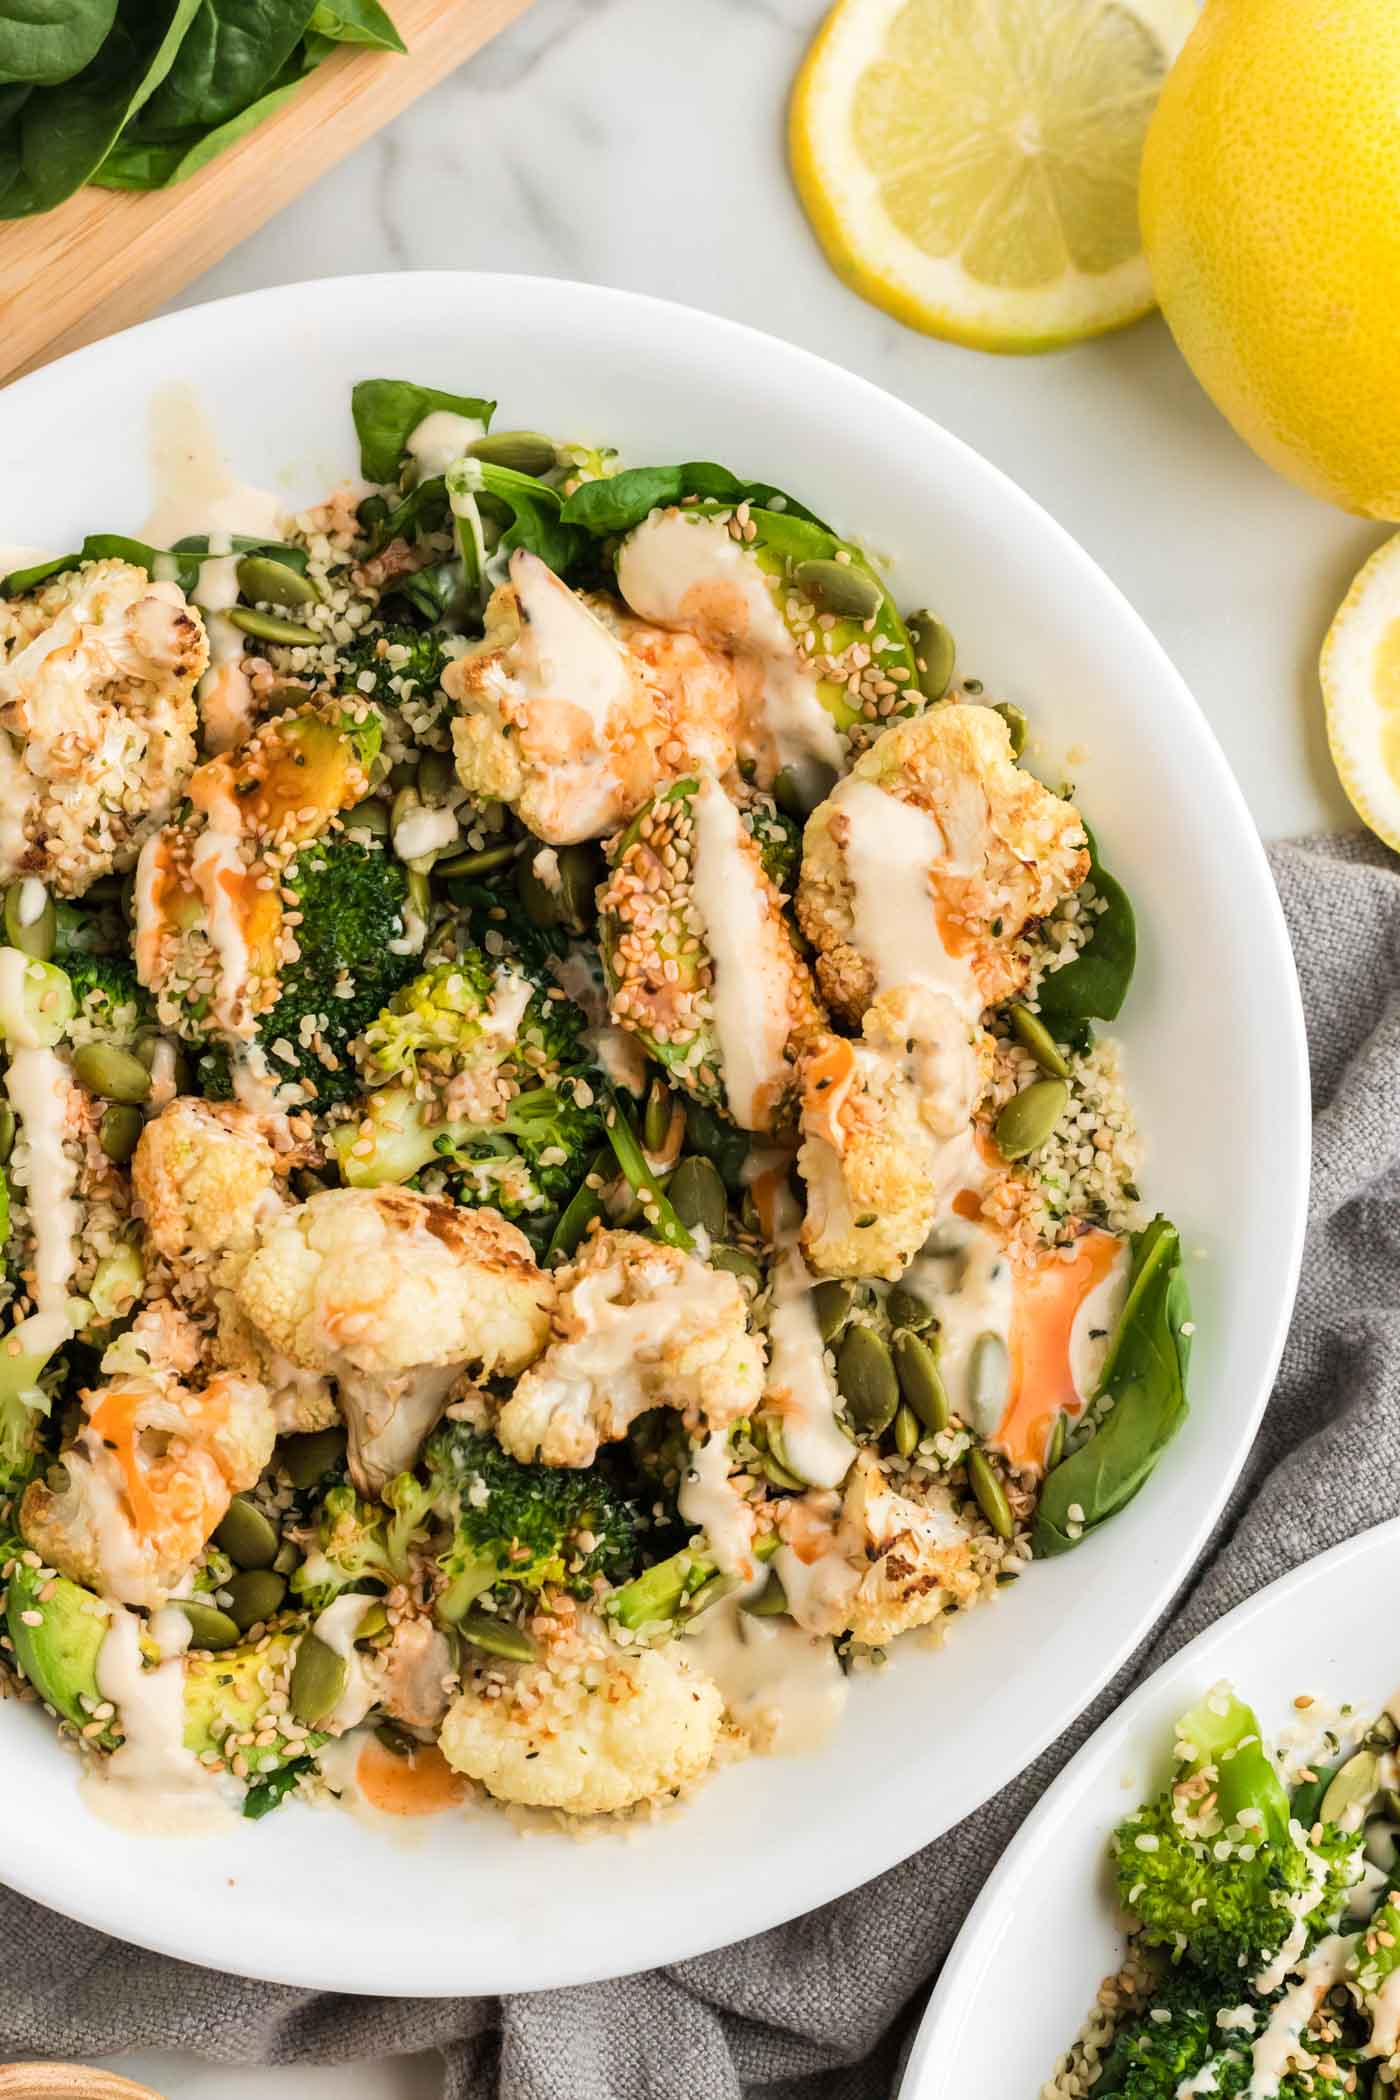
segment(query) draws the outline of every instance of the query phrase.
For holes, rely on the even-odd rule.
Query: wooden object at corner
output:
[[[0,2100],[162,2100],[153,2089],[108,2072],[73,2064],[35,2063],[0,2064]]]
[[[390,10],[408,48],[407,56],[347,45],[319,66],[284,107],[189,180],[166,191],[127,194],[88,186],[52,212],[29,219],[0,222],[0,384],[77,347],[145,319],[523,12],[529,0],[389,0]]]

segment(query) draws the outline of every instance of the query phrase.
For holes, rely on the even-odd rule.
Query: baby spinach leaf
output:
[[[1108,1349],[1092,1408],[1099,1427],[1046,1475],[1035,1517],[1032,1541],[1034,1554],[1045,1558],[1070,1550],[1087,1534],[1126,1505],[1140,1489],[1187,1415],[1186,1376],[1190,1347],[1185,1331],[1191,1315],[1177,1230],[1168,1220],[1158,1215],[1135,1240],[1128,1295]]]
[[[372,379],[359,382],[352,389],[352,413],[361,451],[361,472],[370,481],[386,485],[396,480],[413,431],[431,412],[446,411],[479,421],[488,428],[496,403],[475,397],[466,397],[400,380]]]
[[[293,55],[313,12],[314,0],[200,0],[177,57],[145,110],[141,134],[152,141],[189,131],[203,132],[237,117],[269,89]]]
[[[289,1794],[294,1791],[301,1776],[314,1769],[315,1761],[310,1755],[294,1759],[250,1783],[245,1794],[242,1810],[244,1818],[257,1820],[276,1809]]]
[[[6,218],[29,216],[55,207],[87,181],[109,152],[126,124],[164,79],[174,61],[201,0],[175,0],[174,6],[152,8],[143,0],[127,0],[99,53],[83,71],[61,86],[38,89],[28,97],[17,117],[19,168],[4,195],[0,210]]]
[[[23,82],[0,85],[0,130],[11,123],[15,118],[32,91],[31,87]]]
[[[311,18],[310,31],[336,42],[357,43],[402,53],[407,49],[388,13],[374,0],[338,0],[336,5],[317,5]]]
[[[0,80],[38,85],[57,85],[69,80],[93,61],[111,30],[117,14],[117,0],[0,0]]]
[[[508,468],[482,463],[478,468],[481,485],[477,501],[485,516],[493,516],[504,525],[497,548],[506,554],[522,547],[534,553],[561,577],[568,575],[585,544],[578,530],[561,523],[562,502],[559,494],[545,483]]]
[[[464,575],[461,563],[456,560],[428,565],[394,579],[386,586],[383,595],[385,600],[400,599],[432,626],[461,611],[464,595]]]
[[[298,72],[292,79],[267,92],[234,117],[191,140],[168,142],[146,141],[136,137],[122,137],[91,179],[95,185],[114,189],[143,190],[162,188],[184,181],[268,118],[294,94],[303,77]]]
[[[822,520],[795,499],[765,482],[740,480],[723,467],[707,462],[691,462],[676,466],[634,468],[608,478],[582,484],[565,502],[562,521],[601,536],[625,533],[643,521],[652,510],[681,503],[686,499],[737,504],[741,501],[820,524]]]
[[[1039,1015],[1056,1039],[1080,1047],[1088,1044],[1090,1018],[1112,1020],[1119,1013],[1135,970],[1136,936],[1134,910],[1122,886],[1101,866],[1094,837],[1085,826],[1091,860],[1089,879],[1106,908],[1095,916],[1091,937],[1072,962],[1042,979],[1037,996]]]

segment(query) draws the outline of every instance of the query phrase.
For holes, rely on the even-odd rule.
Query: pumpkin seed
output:
[[[500,1620],[483,1611],[468,1611],[457,1623],[457,1631],[474,1647],[507,1660],[530,1662],[535,1659],[535,1647],[529,1637],[511,1622]]]
[[[657,1079],[652,1082],[644,1109],[642,1134],[644,1149],[651,1154],[658,1154],[666,1144],[669,1137],[673,1113],[673,1097],[663,1081]]]
[[[1375,1720],[1367,1734],[1365,1747],[1383,1749],[1393,1748],[1400,1739],[1400,1729],[1388,1711],[1382,1711]]]
[[[289,1702],[293,1717],[305,1727],[315,1728],[330,1715],[345,1691],[349,1673],[348,1662],[313,1632],[307,1631],[298,1645],[289,1683]]]
[[[779,810],[801,824],[828,797],[837,778],[836,770],[818,759],[803,759],[783,767],[775,779],[772,791],[774,801]]]
[[[106,1043],[90,1042],[73,1051],[73,1074],[88,1091],[104,1099],[126,1105],[135,1106],[147,1100],[151,1085],[151,1074],[137,1056]]]
[[[131,1044],[132,1051],[148,1072],[154,1075],[158,1055],[164,1055],[165,1068],[175,1094],[184,1094],[194,1091],[193,1072],[185,1047],[175,1038],[149,1028],[142,1031]]]
[[[439,860],[434,865],[434,875],[438,877],[467,878],[486,874],[506,865],[514,859],[519,850],[518,842],[513,842],[462,854],[449,859]]]
[[[798,563],[793,573],[793,582],[802,595],[820,611],[863,622],[879,613],[885,595],[874,578],[852,563],[828,559],[812,559]]]
[[[57,935],[57,910],[46,888],[34,878],[25,878],[11,885],[4,895],[4,929],[7,943],[34,959],[45,963],[53,957]],[[39,891],[39,910],[32,911],[35,890]]]
[[[269,1569],[244,1570],[232,1577],[226,1586],[230,1599],[229,1614],[239,1630],[245,1633],[254,1625],[267,1621],[278,1611],[286,1595],[288,1585],[284,1576]]]
[[[1318,1815],[1324,1823],[1337,1823],[1350,1809],[1367,1807],[1377,1791],[1379,1768],[1377,1757],[1371,1751],[1361,1750],[1346,1761],[1336,1773],[1322,1798]]]
[[[532,478],[538,478],[552,471],[559,463],[558,448],[554,441],[543,433],[523,429],[491,433],[472,442],[467,449],[468,455],[486,464],[500,466]]]
[[[596,892],[603,870],[596,849],[585,843],[556,848],[557,882],[551,886],[535,870],[540,847],[520,858],[516,878],[517,893],[531,923],[542,928],[561,927],[578,934],[586,931],[596,918]]]
[[[723,1242],[712,1246],[709,1259],[711,1267],[735,1275],[743,1285],[752,1285],[755,1291],[762,1287],[763,1275],[761,1264],[746,1250]]]
[[[828,1345],[839,1335],[849,1315],[853,1301],[853,1293],[850,1285],[843,1281],[831,1279],[817,1283],[809,1295],[823,1345]]]
[[[241,1569],[262,1569],[271,1567],[278,1549],[279,1534],[267,1517],[247,1497],[239,1495],[233,1498],[222,1521],[213,1534],[215,1542]]]
[[[993,1331],[985,1331],[974,1342],[969,1361],[968,1404],[972,1419],[970,1426],[980,1434],[990,1434],[997,1428],[1006,1404],[1010,1375],[1009,1353],[1001,1336]]]
[[[318,644],[321,638],[314,630],[300,623],[249,607],[235,606],[224,615],[235,628],[255,639],[288,646]]]
[[[697,1616],[735,1591],[739,1585],[738,1578],[732,1575],[716,1574],[683,1600],[682,1611],[688,1619]]]
[[[252,605],[270,604],[286,607],[297,607],[319,602],[321,593],[310,579],[289,565],[266,556],[249,554],[239,560],[235,571],[241,595]]]
[[[1069,1088],[1062,1079],[1047,1078],[1034,1082],[1012,1097],[1001,1110],[994,1128],[995,1142],[1003,1157],[1010,1160],[1022,1159],[1039,1149],[1052,1135],[1069,1102]]]
[[[289,1577],[301,1563],[303,1556],[291,1539],[283,1539],[273,1563],[273,1572]]]
[[[372,1640],[388,1628],[388,1614],[385,1605],[377,1598],[368,1601],[355,1632],[354,1639],[356,1644]]]
[[[887,1295],[885,1306],[887,1316],[894,1327],[923,1331],[933,1323],[934,1315],[933,1307],[919,1294],[905,1284],[896,1284]]]
[[[969,1483],[982,1514],[995,1533],[1004,1540],[1010,1540],[1014,1533],[1014,1522],[1009,1502],[1001,1479],[984,1452],[975,1448],[968,1454],[967,1465]]]
[[[416,785],[421,802],[430,807],[446,804],[458,786],[454,761],[446,752],[431,750],[424,753],[418,762]]]
[[[891,1352],[887,1344],[870,1327],[859,1325],[850,1328],[841,1344],[836,1363],[837,1384],[857,1430],[872,1437],[883,1432],[892,1421],[900,1401],[900,1389]]]
[[[798,1491],[812,1484],[797,1473],[790,1463],[784,1440],[781,1423],[776,1418],[765,1418],[755,1425],[755,1443],[761,1447],[760,1469],[772,1485],[792,1491]]]
[[[897,1452],[905,1459],[911,1458],[918,1445],[920,1436],[919,1420],[907,1403],[901,1403],[896,1412],[894,1423],[894,1438]]]
[[[356,514],[357,520],[364,533],[368,534],[372,532],[387,519],[390,513],[387,500],[382,495],[372,494],[361,502],[357,508]]]
[[[144,1119],[136,1107],[124,1104],[113,1104],[103,1114],[98,1131],[99,1144],[105,1155],[116,1164],[125,1164],[132,1158],[144,1127]]]
[[[16,1132],[16,1121],[12,1107],[7,1103],[0,1103],[0,1166],[7,1162],[13,1149]]]
[[[788,1609],[788,1601],[785,1589],[776,1571],[770,1571],[764,1587],[754,1595],[743,1601],[742,1609],[751,1616],[762,1617],[783,1615]]]
[[[389,809],[384,801],[377,797],[368,797],[346,812],[342,821],[347,830],[360,830],[381,838],[387,837],[390,829]]]
[[[893,1334],[892,1348],[900,1390],[904,1401],[920,1423],[935,1434],[947,1428],[951,1417],[949,1400],[933,1351],[921,1337],[906,1328]]]
[[[1069,1066],[1059,1045],[1039,1017],[1023,1004],[1017,1001],[1008,1009],[1008,1018],[1011,1030],[1016,1039],[1032,1056],[1043,1072],[1063,1081],[1069,1077]]]
[[[394,1722],[381,1722],[375,1727],[374,1734],[381,1746],[397,1758],[411,1758],[422,1746],[418,1740]]]
[[[1067,1431],[1065,1414],[1061,1411],[1056,1417],[1046,1456],[1045,1469],[1047,1473],[1058,1465],[1064,1454]]]
[[[197,1599],[183,1599],[178,1602],[192,1628],[191,1645],[200,1650],[216,1652],[236,1645],[240,1637],[241,1626],[232,1616],[214,1606]]]
[[[727,1196],[720,1176],[711,1161],[691,1154],[681,1161],[667,1183],[666,1192],[669,1201],[685,1226],[702,1228],[712,1240],[723,1236],[727,1218]]]
[[[930,701],[941,700],[951,684],[956,660],[956,646],[951,632],[930,610],[922,609],[909,616],[906,625],[913,648],[920,691]]]
[[[1023,710],[1011,703],[998,703],[993,710],[1005,721],[1009,734],[1013,759],[1019,760],[1024,751],[1028,733],[1028,722]]]
[[[260,706],[263,716],[276,716],[295,710],[311,698],[312,688],[304,683],[288,680],[274,683],[261,693]]]

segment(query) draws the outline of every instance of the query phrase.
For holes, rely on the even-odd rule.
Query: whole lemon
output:
[[[1368,516],[1400,520],[1400,0],[1209,0],[1165,86],[1145,144],[1141,188],[1143,242],[1158,299],[1179,346],[1203,386],[1243,438],[1270,464],[1318,495]]]

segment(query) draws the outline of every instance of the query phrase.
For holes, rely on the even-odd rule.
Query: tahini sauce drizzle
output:
[[[89,1807],[107,1823],[144,1835],[214,1834],[232,1827],[237,1818],[218,1775],[211,1774],[184,1744],[185,1717],[183,1648],[188,1645],[190,1626],[184,1615],[172,1609],[152,1615],[147,1630],[161,1648],[163,1659],[151,1669],[143,1666],[140,1642],[141,1619],[120,1605],[111,1604],[108,1632],[96,1660],[98,1690],[115,1705],[125,1741],[111,1756],[86,1771],[80,1785]]]
[[[766,1128],[790,1070],[783,1054],[789,1033],[788,960],[783,933],[760,883],[754,861],[745,849],[739,812],[714,777],[705,776],[691,802],[693,833],[691,871],[691,897],[704,925],[714,972],[713,1007],[728,1106],[736,1122],[747,1131]]]

